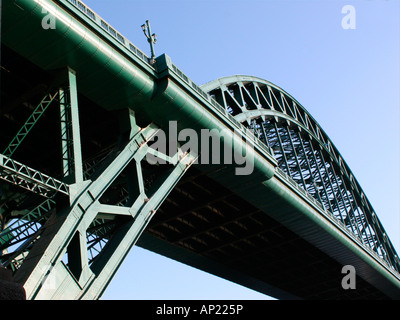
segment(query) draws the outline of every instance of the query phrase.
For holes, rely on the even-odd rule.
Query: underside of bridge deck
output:
[[[172,245],[194,253],[206,261],[217,262],[220,266],[220,274],[235,281],[238,273],[253,278],[255,288],[271,295],[312,299],[375,298],[385,298],[382,294],[361,279],[357,279],[357,290],[346,291],[341,287],[342,273],[340,264],[258,209],[242,198],[231,192],[203,173],[193,168],[174,190],[153,219],[147,230],[150,235],[159,238]],[[282,206],[282,210],[286,210],[284,203],[271,197],[271,207]]]

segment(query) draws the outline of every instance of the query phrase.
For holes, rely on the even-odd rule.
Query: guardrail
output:
[[[228,118],[230,122],[234,125],[237,130],[245,135],[246,141],[250,141],[259,148],[271,156],[274,157],[272,149],[261,141],[258,137],[255,136],[253,132],[238,121],[222,106],[210,95],[204,91],[197,85],[168,59],[167,59],[166,63],[171,70],[182,80],[200,95],[217,113],[223,117]]]
[[[78,0],[63,0],[70,3],[76,7],[79,11],[83,13],[105,31],[115,39],[122,45],[126,47],[129,51],[146,63],[149,67],[154,68],[150,63],[150,58],[131,42],[122,35],[106,21],[97,14],[86,5],[82,2]]]

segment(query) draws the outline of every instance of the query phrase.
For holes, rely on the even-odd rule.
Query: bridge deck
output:
[[[254,175],[238,177],[234,175],[232,166],[213,166],[197,165],[193,166],[168,197],[152,220],[138,244],[144,247],[278,298],[373,298],[380,299],[400,297],[399,275],[360,244],[312,198],[291,184],[290,180],[276,168],[276,162],[265,146],[256,146],[256,169]],[[170,119],[180,119],[178,127],[209,128],[238,125],[228,116],[211,109],[212,101],[168,63],[168,57],[161,58],[158,71],[147,63],[145,58],[133,55],[87,18],[66,12],[81,27],[82,20],[105,44],[96,48],[93,42],[87,40],[75,30],[66,28],[44,37],[38,21],[42,18],[36,3],[25,0],[23,4],[36,12],[30,19],[13,4],[4,7],[12,13],[4,19],[4,41],[2,45],[2,102],[0,147],[4,149],[44,94],[60,85],[55,70],[68,65],[77,71],[83,156],[85,164],[112,148],[118,140],[120,111],[130,105],[137,112],[139,121],[144,123],[151,120],[165,128]],[[56,161],[61,153],[58,137],[49,133],[59,130],[59,117],[57,108],[50,108],[15,155],[15,159],[51,176],[59,177],[62,164]],[[341,267],[346,264],[353,264],[359,271],[357,279],[357,290],[344,291],[341,286]],[[121,182],[117,181],[101,200],[107,203],[115,203],[121,200]],[[8,184],[1,184],[2,189],[8,188],[18,200],[18,195],[25,201],[38,202],[41,198],[35,195],[26,199],[20,189]],[[118,59],[129,61],[129,66],[122,70]],[[169,102],[164,92],[179,93]],[[195,106],[189,111],[178,108],[185,103]],[[32,33],[26,34],[27,24]],[[64,34],[65,38],[59,39],[59,33]],[[149,176],[154,173],[149,167]],[[17,200],[14,205],[18,212]]]

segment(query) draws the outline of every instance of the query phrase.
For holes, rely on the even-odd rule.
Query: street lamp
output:
[[[157,40],[157,36],[155,33],[151,34],[151,32],[149,20],[146,20],[146,23],[141,26],[142,29],[147,39],[147,40],[150,44],[151,51],[151,55],[150,64],[154,64],[155,63],[155,59],[154,44],[155,44]]]

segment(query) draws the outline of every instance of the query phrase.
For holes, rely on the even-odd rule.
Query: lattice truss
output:
[[[2,186],[2,218],[0,222],[0,261],[3,266],[14,271],[18,270],[27,256],[30,250],[40,237],[43,226],[56,209],[56,196],[63,195],[69,195],[69,185],[61,181],[18,162],[11,157],[51,104],[63,105],[60,116],[60,123],[62,123],[61,138],[65,140],[64,153],[71,153],[72,136],[70,131],[71,121],[69,114],[70,103],[63,90],[59,92],[51,93],[45,96],[0,156],[0,178],[12,184],[31,192],[31,193],[13,194],[6,192],[6,186]],[[116,225],[115,221],[101,218],[95,218],[87,230],[87,245],[89,266],[105,246]],[[88,179],[117,147],[115,145],[86,160],[83,164],[84,178]],[[121,206],[127,201],[128,195],[127,189],[121,188],[120,201],[116,204]],[[17,203],[16,207],[20,210],[8,210],[12,202]],[[64,154],[61,156],[69,162],[73,162],[70,156]],[[66,254],[64,259],[68,266],[68,257]],[[32,200],[32,194],[39,196]],[[70,174],[65,167],[65,174]],[[37,204],[25,205],[32,202]],[[73,164],[69,163],[68,168]]]
[[[184,162],[189,158],[188,154],[179,154],[172,158],[164,156],[168,165],[158,167],[148,165],[143,159],[152,149],[146,144],[159,129],[151,124],[143,129],[131,124],[134,122],[134,114],[126,110],[122,118],[129,122],[126,130],[132,135],[127,141],[111,144],[89,157],[82,160],[76,157],[76,148],[81,146],[77,142],[79,135],[74,134],[74,125],[79,122],[74,117],[72,98],[78,98],[73,72],[69,71],[70,86],[45,96],[0,156],[0,179],[8,183],[0,184],[0,264],[17,274],[24,266],[25,262],[37,243],[62,250],[53,257],[43,253],[44,265],[50,265],[55,269],[57,256],[62,255],[62,262],[72,276],[83,286],[92,276],[88,268],[96,270],[99,286],[105,286],[108,280],[109,264],[115,251],[122,256],[129,246],[127,243],[134,242],[162,201],[194,160]],[[14,154],[48,108],[59,108],[60,140],[62,145],[60,157],[62,164],[62,172],[56,178],[16,161]],[[59,225],[60,234],[73,223],[77,224],[70,244],[65,233],[65,241],[54,238],[47,243],[48,233],[57,219],[63,221]],[[48,272],[36,266],[38,279]],[[33,270],[22,270],[23,274],[29,274]],[[112,261],[118,264],[118,257]],[[82,217],[76,220],[77,215]],[[79,160],[83,161],[77,166]],[[72,192],[71,188],[77,188]]]
[[[11,213],[8,220],[1,221],[0,244],[0,261],[3,266],[15,271],[19,269],[33,246],[40,237],[44,225],[48,220],[51,214],[56,211],[56,202],[54,199],[56,194],[52,193],[51,198],[47,197],[47,193],[43,193],[37,188],[27,189],[46,199],[37,206]],[[86,236],[88,265],[91,266],[95,259],[102,251],[121,223],[113,216],[99,214],[92,222],[86,231]],[[126,176],[124,175],[116,181],[102,199],[104,203],[117,206],[123,208],[131,203],[129,192],[126,187]],[[101,165],[107,162],[108,158],[112,158],[118,149],[115,145],[113,149],[101,151],[96,157],[89,159],[83,163],[84,167],[84,176],[88,179],[92,176]],[[144,188],[147,192],[151,187],[154,180],[154,172],[150,173],[145,172]],[[8,198],[12,201],[15,200],[21,204],[18,206],[25,208],[24,203],[30,200],[30,193],[19,195],[17,199]],[[68,256],[66,253],[63,260],[68,268]],[[18,182],[18,186],[23,187]]]
[[[272,150],[281,171],[295,182],[315,199],[367,247],[371,249],[392,268],[399,271],[400,265],[398,257],[393,247],[367,198],[348,167],[331,141],[313,118],[296,100],[281,89],[266,81],[252,77],[236,76],[224,78],[207,84],[202,87],[237,120],[252,130],[254,134]]]

